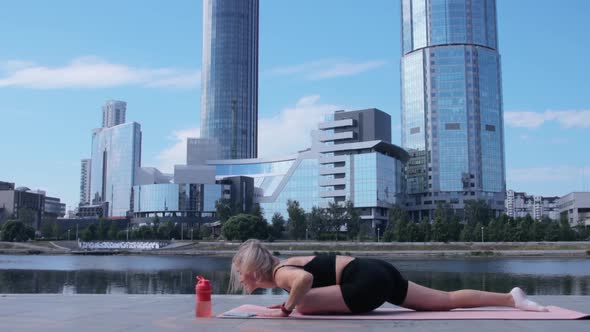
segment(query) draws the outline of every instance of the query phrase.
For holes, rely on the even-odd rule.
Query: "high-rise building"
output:
[[[201,99],[201,137],[216,139],[220,146],[220,159],[257,158],[258,82],[258,24],[259,0],[203,0],[202,92]]]
[[[79,205],[89,205],[91,201],[90,194],[90,190],[91,168],[91,159],[81,159],[81,166],[80,189],[80,200]]]
[[[402,145],[411,155],[405,171],[406,208],[415,219],[432,218],[432,213],[438,203],[447,203],[460,213],[466,200],[482,199],[486,201],[496,213],[504,212],[505,190],[505,172],[501,75],[496,26],[496,5],[494,0],[402,0],[402,48],[401,71],[402,101]]]
[[[90,184],[92,205],[102,205],[107,207],[103,215],[107,217],[125,217],[133,208],[132,188],[136,180],[136,176],[141,164],[141,129],[139,124],[135,122],[130,122],[106,128],[95,129],[92,136],[91,179]]]
[[[108,100],[102,108],[103,113],[102,122],[102,127],[105,128],[113,127],[114,126],[125,123],[126,109],[127,105],[126,102],[113,100]]]

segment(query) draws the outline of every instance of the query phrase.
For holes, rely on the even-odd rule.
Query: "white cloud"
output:
[[[567,181],[582,180],[584,173],[588,176],[590,176],[590,169],[585,169],[580,167],[564,166],[557,166],[553,167],[537,167],[527,168],[507,169],[507,182],[512,183],[537,183],[541,181],[544,182],[558,182]]]
[[[186,146],[187,138],[198,138],[200,135],[200,128],[190,128],[174,131],[168,138],[174,142],[172,146],[160,152],[156,157],[159,162],[158,169],[166,173],[172,173],[175,165],[179,164],[184,165],[186,164]]]
[[[310,147],[311,143],[310,132],[318,128],[318,123],[324,120],[325,115],[344,108],[337,105],[320,103],[320,95],[310,95],[300,98],[294,106],[283,109],[278,115],[268,118],[263,118],[259,120],[259,126],[258,130],[259,138],[259,157],[283,156],[295,153],[300,150]]]
[[[362,62],[353,62],[349,60],[325,59],[291,66],[279,67],[268,70],[267,73],[274,75],[300,75],[309,80],[317,80],[345,76],[350,76],[378,68],[386,64],[386,61],[378,60],[374,60]]]
[[[515,127],[537,128],[547,122],[556,121],[564,128],[590,128],[590,110],[547,110],[541,113],[537,112],[523,111],[505,112],[504,118],[507,125]]]
[[[192,88],[200,86],[200,70],[187,70],[172,68],[137,68],[121,64],[110,63],[97,57],[82,57],[73,60],[68,65],[60,67],[49,67],[22,61],[7,61],[0,64],[4,72],[0,79],[0,87],[17,87],[39,89],[84,88],[102,88],[127,85],[136,85],[152,87]]]

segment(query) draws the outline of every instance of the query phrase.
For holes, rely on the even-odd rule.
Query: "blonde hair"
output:
[[[251,239],[240,245],[237,252],[234,256],[232,260],[230,279],[228,292],[233,293],[241,291],[246,294],[246,290],[240,280],[240,273],[246,273],[251,272],[254,274],[254,278],[259,281],[272,281],[272,272],[276,258],[272,254],[259,240]]]

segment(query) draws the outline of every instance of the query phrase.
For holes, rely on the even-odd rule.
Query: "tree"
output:
[[[354,204],[350,201],[345,202],[346,220],[346,224],[348,239],[351,240],[358,237],[360,233],[360,225],[361,221],[359,215],[357,211],[354,207]]]
[[[474,241],[473,236],[473,230],[475,226],[468,223],[464,224],[462,229],[460,233],[460,241],[467,242],[472,242]]]
[[[57,222],[54,222],[52,226],[52,237],[59,241],[60,238],[60,228]]]
[[[270,235],[275,239],[280,239],[285,229],[285,221],[283,217],[280,213],[276,212],[275,212],[271,220],[270,230]]]
[[[108,238],[108,230],[107,222],[104,218],[100,218],[97,231],[97,236],[99,240],[107,240]]]
[[[30,225],[26,225],[22,222],[17,220],[8,220],[2,227],[2,241],[17,242],[22,242],[26,241],[30,239],[34,239],[35,235],[35,230]]]
[[[225,198],[222,198],[216,202],[216,215],[217,217],[222,223],[226,221],[232,216],[236,213],[232,205],[230,200]]]
[[[478,200],[466,200],[464,204],[465,220],[466,224],[474,225],[479,222],[486,226],[489,222],[492,215],[492,211],[490,207],[485,200],[480,199]]]
[[[383,237],[384,241],[390,242],[393,241],[403,242],[407,241],[407,235],[408,215],[398,204],[389,209],[388,218],[388,223],[384,232]]]
[[[119,230],[117,223],[115,220],[112,220],[109,227],[108,234],[108,238],[112,240],[116,240],[117,238],[117,234]],[[153,234],[153,231],[152,232]]]
[[[454,212],[450,205],[447,203],[441,203],[439,202],[434,212],[433,239],[435,241],[444,242],[448,242],[453,234],[449,232],[453,231],[451,223],[455,217]]]
[[[305,212],[300,206],[298,201],[289,199],[287,202],[287,212],[289,217],[288,224],[289,233],[291,237],[297,240],[304,238],[306,229],[305,216]]]
[[[419,231],[420,235],[421,233],[421,237],[420,241],[427,242],[431,241],[431,226],[429,218],[425,216],[420,224]]]
[[[327,231],[328,227],[328,218],[325,209],[314,206],[311,211],[307,216],[307,227],[309,231],[311,238],[318,240],[320,240],[323,234]]]
[[[547,241],[558,241],[560,236],[560,226],[558,222],[552,221],[553,222],[549,223],[545,229],[545,233],[544,240]]]
[[[154,239],[159,239],[160,237],[159,231],[160,223],[160,218],[156,216],[153,221],[151,225],[152,229],[152,234],[154,235]]]
[[[266,222],[267,222],[265,218],[264,217],[264,211],[261,207],[260,204],[256,203],[253,207],[252,212],[251,214],[256,216],[260,218],[262,220]]]
[[[82,236],[81,236],[83,241],[89,241],[96,240],[97,238],[97,226],[93,224],[91,224],[82,232]]]
[[[19,218],[17,219],[20,221],[25,225],[29,226],[34,227],[35,219],[36,219],[35,214],[35,213],[32,209],[26,208],[20,208],[18,211]]]
[[[53,233],[53,227],[56,223],[52,220],[43,219],[41,230],[42,235],[45,239],[49,239],[54,237],[57,233]]]
[[[562,241],[570,241],[574,240],[574,234],[567,219],[567,217],[563,216],[560,218],[559,225],[559,240]]]
[[[268,236],[268,226],[266,222],[262,220],[257,216],[249,214],[239,214],[229,218],[223,225],[221,231],[223,236],[229,240],[240,239],[238,240],[244,241],[251,238],[262,239],[266,239]]]
[[[337,241],[341,228],[345,222],[345,210],[339,203],[335,202],[330,202],[326,211],[328,218],[329,231],[334,232]]]

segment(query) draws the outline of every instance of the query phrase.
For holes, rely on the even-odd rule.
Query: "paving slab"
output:
[[[88,295],[80,294],[72,295],[50,294],[0,294],[0,332],[25,331],[58,331],[63,332],[124,331],[128,332],[171,331],[232,331],[259,332],[284,331],[294,332],[365,331],[450,331],[455,332],[472,331],[476,328],[478,332],[491,331],[558,331],[590,331],[590,320],[570,321],[524,321],[510,320],[398,321],[352,320],[329,321],[325,320],[279,320],[198,318],[194,316],[195,299],[194,295]],[[213,314],[218,314],[243,304],[271,305],[283,302],[287,297],[278,295],[213,295]],[[543,304],[557,305],[568,309],[590,313],[590,296],[532,296],[531,298]],[[385,307],[394,307],[386,303]]]

